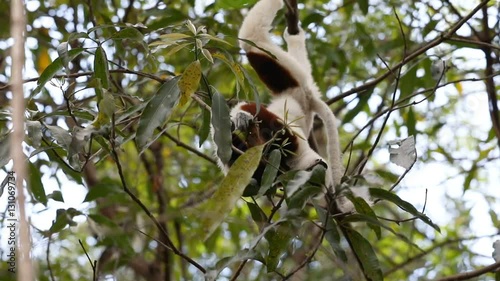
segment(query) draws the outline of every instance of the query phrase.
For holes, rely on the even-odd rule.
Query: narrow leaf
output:
[[[58,54],[61,59],[67,75],[69,75],[70,71],[69,66],[70,58],[69,60],[68,49],[68,43],[66,42],[62,42],[57,48],[57,50]]]
[[[135,28],[131,27],[127,27],[119,31],[111,36],[111,39],[129,39],[137,41],[142,41],[144,36],[140,31]]]
[[[51,193],[52,194],[47,195],[47,198],[51,199],[55,201],[62,202],[64,202],[64,198],[63,197],[61,191],[57,190]]]
[[[325,230],[325,237],[334,252],[342,261],[347,262],[347,256],[341,245],[340,238],[341,240],[340,234],[337,228],[335,221],[328,215],[326,210],[317,204],[313,202],[315,208],[319,218],[320,222],[323,226]]]
[[[212,98],[212,121],[214,141],[217,146],[217,155],[224,164],[228,163],[230,159],[232,154],[232,150],[231,146],[232,142],[231,127],[231,123],[228,106],[223,96],[218,93],[215,93]]]
[[[140,118],[136,136],[136,142],[141,151],[144,150],[146,145],[153,134],[154,130],[168,120],[174,107],[178,100],[180,91],[177,85],[178,77],[176,77],[163,84],[153,98],[149,101]]]
[[[280,224],[273,230],[268,232],[265,237],[268,242],[269,246],[269,250],[268,254],[266,258],[267,272],[274,272],[278,266],[280,258],[287,249],[293,234],[291,230],[291,223],[285,222]]]
[[[218,188],[210,199],[204,204],[201,207],[197,214],[201,215],[201,223],[200,221],[205,241],[213,232],[223,221],[229,212],[233,209],[248,183],[249,183],[253,174],[260,162],[260,160],[264,146],[261,145],[251,148],[238,158],[230,169]]]
[[[190,43],[182,43],[184,44],[180,44],[176,46],[169,50],[167,54],[165,55],[168,57],[173,55],[182,49],[192,44]]]
[[[183,105],[186,104],[192,94],[198,89],[202,73],[201,72],[201,65],[199,60],[197,60],[188,65],[178,83],[178,86],[180,90],[181,94],[179,105]]]
[[[381,199],[386,200],[395,204],[402,209],[419,218],[424,222],[439,232],[440,232],[440,228],[435,224],[424,214],[418,211],[413,205],[406,201],[402,199],[397,195],[393,193],[383,189],[375,188],[370,188],[370,196]]]
[[[5,135],[7,136],[0,136],[0,167],[4,167],[11,159],[10,152],[10,139],[9,135]]]
[[[346,228],[346,234],[350,239],[352,243],[352,247],[356,255],[359,259],[361,263],[366,276],[373,281],[382,281],[383,279],[382,271],[377,257],[370,243],[361,235],[357,232],[351,229]]]
[[[264,212],[263,211],[259,206],[259,205],[249,202],[246,202],[251,214],[252,218],[256,223],[259,227],[259,229],[262,229],[266,223],[268,219]]]
[[[83,202],[89,202],[94,201],[99,198],[106,197],[116,194],[121,193],[123,193],[122,189],[117,185],[111,182],[102,182],[92,187],[87,194],[84,199]]]
[[[42,125],[39,121],[35,121],[27,120],[26,123],[27,130],[28,132],[28,137],[30,141],[31,139],[31,145],[36,148],[39,148],[41,144],[42,134]]]
[[[49,125],[45,125],[45,126],[50,132],[51,137],[57,141],[60,145],[67,149],[69,149],[70,145],[72,141],[72,137],[70,133],[64,129],[58,126]]]
[[[306,185],[293,194],[289,200],[287,205],[288,205],[289,210],[295,209],[299,209],[302,210],[307,201],[314,196],[318,195],[322,190],[322,187],[318,186],[308,185]]]
[[[381,230],[380,223],[376,215],[372,209],[364,199],[360,197],[348,196],[349,199],[353,204],[356,210],[359,214],[363,214],[369,217],[378,223],[368,223],[368,226],[373,230],[379,240],[381,237]]]
[[[41,180],[41,174],[38,167],[33,164],[34,163],[29,162],[30,173],[29,176],[29,189],[32,194],[34,199],[38,202],[44,204],[42,205],[47,206],[47,201],[48,201],[43,184]]]
[[[168,34],[164,34],[159,36],[160,38],[168,41],[171,40],[175,41],[181,39],[183,39],[192,37],[192,35],[188,35],[180,33],[170,33]]]
[[[37,86],[33,91],[32,95],[34,95],[38,93],[50,79],[52,79],[63,67],[63,63],[62,59],[59,57],[53,61],[50,65],[46,67],[42,74],[40,76],[38,80]],[[86,49],[83,48],[77,48],[68,51],[68,56],[70,62],[72,60]]]
[[[281,153],[279,149],[275,149],[270,152],[268,159],[267,158],[268,162],[264,170],[264,172],[262,176],[261,185],[258,194],[261,195],[265,194],[271,187],[274,181],[279,170],[281,159]]]
[[[198,146],[201,147],[202,145],[208,137],[210,133],[210,125],[211,115],[210,111],[202,107],[201,109],[202,113],[202,123],[198,131],[199,141]]]
[[[212,55],[211,55],[210,51],[204,48],[202,48],[202,53],[205,58],[210,62],[213,64],[214,62]]]
[[[95,77],[100,79],[102,87],[105,89],[109,89],[109,68],[107,58],[104,49],[100,46],[96,49],[94,61],[94,65]]]
[[[223,269],[232,265],[238,262],[249,260],[256,260],[261,262],[265,262],[262,257],[257,250],[250,249],[243,249],[233,256],[220,259],[216,264],[215,269],[209,270],[205,273],[205,281],[213,281],[217,280],[220,273]]]
[[[357,2],[359,6],[359,7],[364,15],[366,15],[368,12],[369,4],[368,0],[358,0]]]
[[[232,44],[228,42],[223,39],[217,37],[209,34],[199,34],[198,36],[200,37],[209,39],[215,41],[220,42],[226,44],[230,46],[234,46]]]

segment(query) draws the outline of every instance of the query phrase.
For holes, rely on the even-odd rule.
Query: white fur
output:
[[[299,150],[293,164],[292,168],[299,169],[306,167],[311,159],[309,155],[318,156],[309,146],[306,140],[311,132],[314,118],[316,114],[324,121],[328,139],[328,162],[330,171],[327,175],[327,184],[330,188],[340,184],[343,172],[336,119],[328,105],[321,100],[321,95],[313,79],[311,72],[311,65],[309,61],[305,44],[305,33],[301,29],[298,35],[290,35],[286,30],[284,36],[288,46],[288,53],[272,42],[269,31],[272,27],[272,22],[276,14],[283,6],[283,0],[261,0],[251,9],[244,20],[239,32],[239,38],[250,40],[259,47],[268,51],[275,56],[280,64],[286,68],[299,83],[299,87],[294,88],[278,94],[267,108],[285,120],[293,120],[297,117],[301,117],[301,121],[297,122],[298,128],[293,128],[295,132],[305,137],[299,146]],[[247,52],[267,54],[260,49],[241,41],[240,45]],[[288,116],[284,116],[284,108],[288,110]]]

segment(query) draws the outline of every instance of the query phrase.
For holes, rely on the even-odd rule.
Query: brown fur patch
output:
[[[265,54],[252,52],[248,52],[247,56],[250,63],[259,76],[261,80],[265,83],[268,88],[275,93],[279,93],[284,91],[290,88],[294,88],[299,86],[298,82],[285,67],[284,67],[276,60]]]
[[[251,114],[256,117],[254,122],[248,127],[246,140],[244,141],[233,133],[233,145],[242,151],[246,151],[248,148],[266,143],[273,140],[270,144],[271,146],[265,150],[268,154],[273,149],[281,148],[286,154],[282,155],[280,166],[284,170],[288,170],[289,168],[286,164],[289,159],[295,155],[291,154],[298,149],[298,137],[288,128],[282,122],[279,117],[265,107],[261,105],[258,114],[256,111],[256,103],[249,103],[241,106],[241,109]],[[259,184],[265,167],[265,162],[262,162],[253,176]],[[233,151],[230,163],[231,164],[239,157],[239,153]],[[267,154],[263,156],[266,158]]]

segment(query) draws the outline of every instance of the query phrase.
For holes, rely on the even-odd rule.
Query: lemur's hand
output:
[[[312,171],[317,165],[321,165],[322,166],[326,169],[328,169],[328,166],[326,162],[322,159],[316,159],[316,161],[305,170],[308,171]]]
[[[244,112],[238,112],[237,115],[232,118],[232,131],[238,130],[244,132],[246,132],[250,126],[254,121],[254,117],[248,113]]]

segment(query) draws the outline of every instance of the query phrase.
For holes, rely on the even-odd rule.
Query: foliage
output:
[[[464,3],[457,1],[299,1],[301,25],[308,30],[308,48],[316,82],[339,119],[346,171],[341,188],[346,191],[369,187],[374,205],[348,191],[346,196],[357,212],[342,214],[326,203],[341,194],[325,195],[323,167],[307,171],[278,171],[279,149],[266,154],[260,146],[243,154],[224,178],[214,159],[214,145],[224,164],[231,158],[229,108],[237,99],[266,103],[268,94],[239,51],[237,33],[247,7],[256,1],[67,1],[26,1],[28,24],[26,28],[26,151],[29,158],[29,193],[33,212],[34,254],[37,264],[39,280],[91,280],[94,273],[122,280],[246,280],[427,280],[476,270],[495,261],[479,256],[492,250],[478,247],[477,240],[491,244],[498,222],[498,193],[491,192],[500,162],[500,119],[498,113],[500,31],[498,21],[498,3],[491,1]],[[0,162],[5,172],[11,169],[7,146],[11,132],[11,114],[6,104],[12,97],[9,84],[11,39],[0,39],[0,66]],[[264,153],[266,166],[261,186],[252,186],[250,178]],[[8,5],[0,2],[0,38],[8,38]],[[86,188],[81,205],[64,202],[77,194],[64,188],[68,183]],[[472,197],[482,203],[486,217],[471,216]],[[287,25],[284,15],[275,22],[279,33]],[[5,268],[1,262],[0,279],[13,280]],[[429,180],[435,166],[443,183]],[[252,187],[254,196],[242,197],[244,189]],[[481,275],[478,280],[491,280],[493,275]],[[475,114],[487,110],[486,119]],[[38,218],[48,221],[50,225],[39,224]]]

